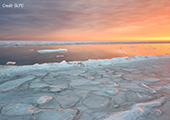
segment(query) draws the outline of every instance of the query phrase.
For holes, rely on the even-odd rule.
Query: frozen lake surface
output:
[[[170,44],[166,43],[162,44],[160,43],[158,44],[107,44],[83,45],[77,45],[47,46],[32,46],[12,47],[0,47],[0,65],[4,65],[9,61],[16,62],[16,65],[32,65],[36,63],[40,63],[39,64],[43,63],[56,62],[60,62],[64,60],[68,62],[69,61],[85,61],[91,59],[107,59],[123,57],[130,57],[138,55],[143,55],[141,56],[148,55],[169,55],[170,53]],[[55,53],[54,51],[55,48]],[[60,51],[62,50],[63,52]],[[48,51],[49,53],[46,52]]]

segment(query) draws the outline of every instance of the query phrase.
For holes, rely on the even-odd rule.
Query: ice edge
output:
[[[38,63],[31,65],[14,66],[6,65],[2,65],[0,66],[15,67],[33,67],[35,70],[35,68],[50,67],[50,68],[53,67],[60,67],[64,68],[62,67],[76,66],[80,66],[84,67],[89,66],[97,66],[110,65],[114,65],[120,63],[124,63],[137,61],[144,60],[157,59],[166,58],[170,58],[170,56],[166,55],[159,55],[161,56],[155,55],[150,55],[144,56],[136,55],[138,56],[128,57],[113,58],[111,59],[100,59],[94,60],[96,59],[90,59],[86,61],[74,61],[68,62],[64,60],[62,62],[58,63],[57,62],[51,63],[46,63],[38,64]]]

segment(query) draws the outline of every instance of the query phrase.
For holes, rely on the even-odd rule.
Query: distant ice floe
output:
[[[30,52],[31,50],[31,52],[35,50],[33,49],[29,49]]]
[[[10,61],[5,64],[10,65],[15,65],[16,63],[17,62],[12,62]]]
[[[36,52],[43,53],[47,53],[60,52],[67,52],[67,49],[47,49],[43,50],[39,50]]]
[[[145,43],[149,44],[150,43],[170,43],[169,41],[160,41],[162,42],[158,41],[1,41],[0,44],[1,47],[11,47],[26,46],[44,46],[59,45],[80,45],[95,44],[125,44],[130,43],[128,44],[134,43],[138,44]]]
[[[57,55],[56,57],[58,58],[59,57],[64,57],[64,55]]]

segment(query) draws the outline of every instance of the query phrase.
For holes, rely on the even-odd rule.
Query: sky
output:
[[[170,0],[0,0],[0,40],[49,40],[68,41],[70,40],[79,41],[126,41],[165,40],[170,40]],[[25,4],[23,8],[4,8],[2,4],[16,4],[20,4],[18,3]]]

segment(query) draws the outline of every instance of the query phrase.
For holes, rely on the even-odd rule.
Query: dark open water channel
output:
[[[69,61],[84,61],[90,59],[109,59],[119,57],[126,57],[124,56],[131,57],[137,55],[170,55],[170,44],[103,44],[101,45],[76,45],[56,46],[35,46],[25,47],[27,46],[21,47],[0,47],[0,65],[4,65],[9,61],[13,61],[17,63],[16,65],[32,65],[36,63],[40,63],[39,64],[43,63],[56,62],[60,62],[64,60]],[[50,49],[60,49],[58,48],[63,48],[67,49],[67,52],[44,53],[42,54],[37,52],[37,50]],[[62,55],[65,57],[55,57],[58,55]]]

